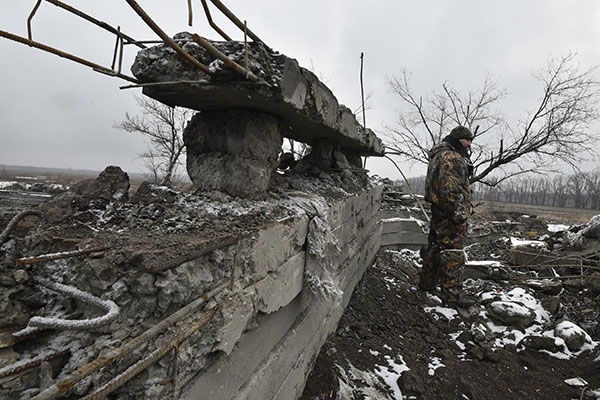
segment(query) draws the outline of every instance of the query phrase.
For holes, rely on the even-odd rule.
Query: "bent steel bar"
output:
[[[73,7],[58,0],[45,0],[54,5],[72,13],[110,32],[127,40],[126,44],[134,44],[141,48],[147,48],[139,41],[137,41],[128,35],[124,34],[107,23],[99,20]]]
[[[32,40],[31,28],[31,20],[32,20],[40,5],[42,0],[38,0],[27,19],[27,23],[28,39],[31,40]]]
[[[8,32],[0,30],[0,37],[1,37],[34,47],[70,60],[89,67],[97,71],[108,75],[115,76],[134,83],[140,83],[137,79],[114,71],[108,68],[76,56],[51,47]]]
[[[239,28],[243,32],[246,28],[243,22],[236,17],[221,1],[217,0],[211,0],[211,2]],[[269,46],[250,30],[248,28],[247,33],[254,41],[263,43],[271,52],[272,50]]]
[[[208,68],[208,67],[201,63],[184,50],[157,25],[149,16],[137,3],[135,0],[126,0],[127,2],[142,19],[164,42],[179,54],[185,58],[189,62],[198,68],[206,74],[210,76],[212,75],[212,73]]]
[[[206,2],[206,0],[201,0],[206,16],[210,26],[226,40],[231,41],[232,39],[218,26],[214,22],[210,13],[210,11]]]
[[[237,72],[241,74],[245,77],[254,81],[258,81],[258,77],[248,70],[238,64],[229,58],[224,54],[213,46],[206,40],[197,34],[193,34],[192,39],[197,43],[208,51],[212,55],[223,61],[227,65],[232,68]]]

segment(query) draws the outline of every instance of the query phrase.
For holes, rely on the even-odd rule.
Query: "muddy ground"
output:
[[[496,260],[495,268],[471,262],[465,270],[467,292],[479,299],[479,304],[467,310],[442,308],[436,292],[430,293],[415,289],[420,259],[417,252],[381,250],[357,287],[335,333],[327,339],[306,385],[302,400],[328,399],[600,399],[600,327],[597,320],[600,307],[600,278],[590,269],[584,278],[570,279],[565,277],[581,273],[558,266],[552,269],[566,279],[546,279],[545,273],[526,264],[540,263],[527,258],[527,250],[515,255],[514,248],[507,240],[492,234],[473,242],[466,252],[470,260]],[[567,249],[563,241],[566,232],[548,233],[546,222],[535,218],[520,235],[542,238],[549,246],[546,254],[580,254],[586,251],[598,262],[597,240],[591,240],[578,249]],[[507,297],[522,300],[532,308],[538,307],[536,321],[507,322],[491,317],[490,306],[492,300],[501,300]],[[589,336],[584,347],[570,349],[555,334],[554,328],[565,320],[583,328]],[[504,230],[504,237],[518,234]]]

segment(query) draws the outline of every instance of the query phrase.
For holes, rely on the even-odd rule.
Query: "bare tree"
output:
[[[139,133],[149,139],[150,145],[146,151],[139,153],[139,157],[144,160],[146,166],[153,180],[162,184],[170,183],[175,177],[181,156],[185,153],[185,149],[182,136],[185,126],[193,114],[194,110],[178,107],[171,107],[147,97],[136,97],[136,102],[140,109],[140,113],[136,115],[125,114],[125,119],[113,126],[129,133]]]
[[[442,90],[426,98],[415,95],[412,91],[408,72],[404,71],[388,80],[388,86],[400,99],[407,110],[397,112],[397,126],[388,129],[387,153],[400,156],[414,162],[427,163],[429,149],[456,125],[463,125],[475,132],[472,159],[475,169],[473,181],[491,185],[499,183],[510,177],[524,173],[550,171],[560,161],[574,166],[587,155],[595,154],[594,143],[599,139],[591,126],[600,119],[597,103],[600,92],[600,84],[593,76],[595,68],[583,71],[575,64],[574,53],[557,59],[550,59],[546,67],[533,76],[543,85],[542,94],[532,113],[528,113],[523,120],[509,123],[497,108],[506,94],[491,77],[487,77],[479,90],[462,94],[447,83],[442,84]],[[494,171],[494,179],[489,175]]]

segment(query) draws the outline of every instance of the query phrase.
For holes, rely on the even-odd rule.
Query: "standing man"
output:
[[[445,305],[468,308],[476,302],[466,297],[462,294],[463,281],[462,276],[465,262],[464,245],[467,227],[467,220],[472,211],[470,181],[473,169],[469,156],[469,149],[474,136],[468,128],[458,125],[438,144],[430,150],[425,189],[425,200],[431,204],[431,220],[427,248],[422,250],[423,264],[418,285],[423,290],[433,290],[440,282],[442,300]]]

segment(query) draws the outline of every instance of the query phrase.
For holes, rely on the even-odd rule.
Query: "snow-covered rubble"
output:
[[[571,393],[571,398],[596,399],[600,389],[597,368],[600,357],[600,295],[598,267],[597,239],[588,237],[575,248],[568,236],[594,230],[595,218],[588,224],[567,226],[548,225],[548,230],[536,228],[535,234],[505,223],[503,236],[494,227],[495,235],[474,237],[466,250],[467,258],[465,290],[479,301],[468,310],[444,307],[437,293],[421,292],[415,286],[421,261],[417,251],[380,251],[379,260],[368,272],[340,324],[343,328],[330,341],[319,358],[303,400],[317,399],[320,392],[337,399],[355,398],[406,399],[433,398],[439,399],[510,398],[567,398],[564,393]],[[390,360],[402,360],[403,370],[392,380],[386,379],[397,371],[389,365],[383,377],[381,368]],[[333,361],[340,372],[330,379],[323,369]],[[569,385],[581,389],[576,392],[569,392]],[[368,354],[361,350],[369,347]],[[331,389],[319,391],[318,387]]]

